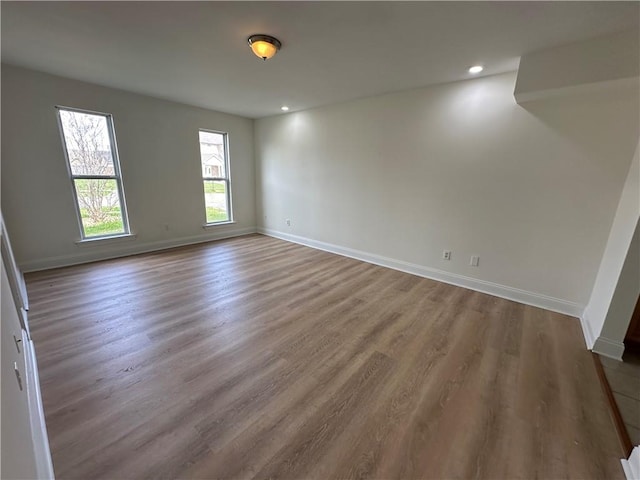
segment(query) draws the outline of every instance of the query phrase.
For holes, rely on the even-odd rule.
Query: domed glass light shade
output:
[[[251,35],[248,39],[248,43],[254,54],[264,60],[272,58],[281,47],[281,42],[275,38],[268,35],[257,34],[255,35]]]

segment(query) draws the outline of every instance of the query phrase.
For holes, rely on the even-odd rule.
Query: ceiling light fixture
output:
[[[248,43],[254,54],[264,60],[272,58],[282,46],[281,42],[277,39],[271,36],[262,34],[253,34],[248,39]]]
[[[286,106],[282,106],[281,109],[283,111],[288,111],[289,109],[289,107],[285,105]]]
[[[483,71],[483,66],[477,65],[469,68],[469,73],[474,74],[475,74],[479,73]]]

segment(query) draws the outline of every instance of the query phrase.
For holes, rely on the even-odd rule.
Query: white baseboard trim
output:
[[[624,343],[599,336],[594,343],[592,351],[599,354],[616,360],[621,361],[625,346],[624,347]]]
[[[583,314],[579,317],[587,349],[592,350],[594,346],[595,340],[595,336],[593,333],[589,319],[588,308],[585,308]]]
[[[18,266],[24,272],[30,272],[104,260],[177,247],[251,234],[257,232],[256,227],[246,227],[244,228],[228,229],[218,232],[210,232],[205,234],[143,243],[132,241],[104,246],[96,245],[94,250],[84,246],[79,253],[43,258],[22,263]]]
[[[424,266],[340,246],[262,227],[258,227],[257,231],[262,234],[336,254],[416,275],[499,297],[561,313],[580,318],[584,310],[584,306],[576,303],[495,283],[439,270]]]
[[[640,446],[635,446],[628,460],[624,459],[621,460],[622,466],[627,480],[640,480]]]

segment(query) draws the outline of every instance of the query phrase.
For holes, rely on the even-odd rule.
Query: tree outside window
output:
[[[107,115],[62,108],[58,110],[66,155],[75,191],[83,238],[118,235],[128,233],[128,227],[120,174],[111,115]]]

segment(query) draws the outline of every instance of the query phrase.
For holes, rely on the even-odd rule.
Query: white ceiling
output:
[[[378,94],[468,78],[467,67],[479,63],[486,66],[482,76],[515,70],[522,53],[640,26],[640,3],[634,2],[14,2],[1,1],[2,61],[77,79],[254,118],[280,113],[280,105],[287,104],[293,111]],[[271,60],[264,62],[252,54],[245,40],[252,33],[271,33],[283,42],[282,50]]]

